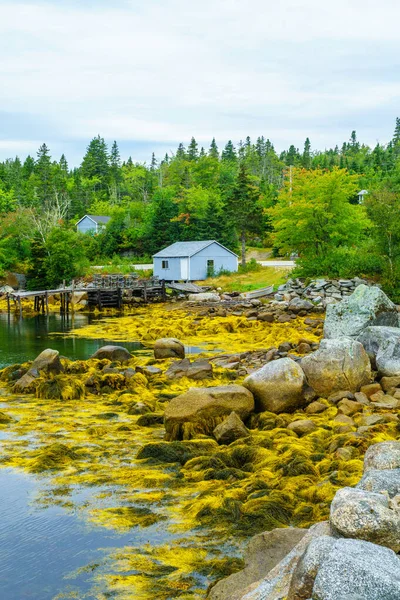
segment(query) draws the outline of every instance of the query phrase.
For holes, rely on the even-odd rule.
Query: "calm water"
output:
[[[102,339],[87,339],[75,337],[65,337],[61,335],[48,336],[53,333],[68,333],[71,329],[83,327],[96,321],[96,317],[90,315],[76,314],[67,318],[58,314],[42,315],[21,318],[14,314],[0,313],[0,368],[6,365],[32,360],[43,350],[50,347],[59,351],[61,355],[74,359],[87,359],[100,347],[111,341]],[[116,343],[127,348],[131,351],[137,351],[144,347],[138,342],[132,342]]]
[[[102,565],[108,572],[112,571],[112,565],[107,565],[107,556],[114,548],[126,546],[140,546],[149,541],[156,544],[172,541],[176,536],[167,531],[165,524],[157,524],[142,530],[136,528],[127,534],[121,534],[88,524],[84,514],[78,514],[55,505],[43,507],[37,500],[46,486],[45,479],[10,469],[0,469],[0,600],[52,600],[62,594],[69,598],[96,600],[100,597],[92,594],[93,572],[73,573],[77,570],[93,563]],[[55,314],[21,318],[17,315],[0,313],[0,367],[33,359],[43,350],[49,347],[59,350],[60,354],[72,359],[85,359],[92,355],[98,348],[112,340],[65,337],[54,333],[68,333],[71,329],[83,327],[96,321],[96,316],[77,314],[67,319]],[[77,496],[87,495],[91,508],[97,503],[95,497],[102,489],[94,487],[89,489],[78,489],[73,492]],[[130,343],[118,343],[133,352],[146,351],[140,343],[134,341]],[[11,434],[0,430],[0,457],[2,450],[2,441]],[[200,352],[200,348],[186,347],[186,353]],[[3,411],[6,405],[0,405]],[[83,505],[78,501],[76,505]]]

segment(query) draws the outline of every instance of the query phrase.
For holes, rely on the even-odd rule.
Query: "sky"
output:
[[[92,137],[101,134],[109,143],[117,139],[123,160],[131,155],[134,161],[149,162],[153,150],[158,158],[175,151],[180,141],[187,145],[192,137],[207,148],[214,136],[220,148],[231,138],[235,143],[249,135],[252,139],[264,134],[280,152],[293,144],[301,149],[308,135],[314,150],[339,145],[356,129],[359,141],[372,145],[388,142],[392,136],[396,117],[400,115],[400,2],[394,0],[336,0],[328,4],[319,0],[140,0],[47,0],[0,0],[0,159],[16,156],[35,155],[40,144],[46,142],[55,160],[64,152],[71,166],[78,166]]]

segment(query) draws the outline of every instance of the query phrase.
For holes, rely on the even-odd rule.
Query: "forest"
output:
[[[0,162],[0,275],[13,271],[26,273],[31,289],[53,286],[86,273],[90,264],[105,264],[120,256],[150,262],[152,254],[174,241],[215,239],[244,257],[246,245],[272,248],[275,256],[299,255],[297,273],[306,276],[330,276],[349,277],[357,274],[379,278],[396,295],[400,279],[400,118],[397,118],[392,139],[386,145],[378,144],[373,148],[359,142],[355,131],[351,132],[349,140],[330,149],[315,150],[307,137],[301,150],[293,145],[279,154],[271,141],[263,136],[234,143],[230,141],[220,149],[214,138],[208,148],[200,147],[193,137],[186,148],[181,142],[174,153],[167,154],[160,160],[153,154],[148,165],[121,159],[117,141],[109,147],[100,135],[90,141],[80,166],[70,168],[65,155],[55,160],[46,144],[40,145],[36,157],[28,156],[23,162],[17,157]],[[76,233],[76,222],[85,214],[110,216],[111,220],[104,231],[96,235]],[[368,191],[361,206],[357,194],[361,190]]]

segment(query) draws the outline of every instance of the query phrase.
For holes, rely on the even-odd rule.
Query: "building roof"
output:
[[[214,240],[209,240],[205,241],[199,241],[177,242],[165,248],[152,256],[155,258],[164,258],[187,257],[191,257],[212,244],[215,243],[217,244],[228,252],[236,256],[237,255],[218,242]]]
[[[82,217],[76,224],[77,225],[86,217],[90,218],[91,220],[97,224],[106,224],[110,221],[111,217],[107,216],[92,215],[88,214]]]
[[[362,190],[358,192],[357,195],[363,195],[368,194],[368,191],[366,190]]]

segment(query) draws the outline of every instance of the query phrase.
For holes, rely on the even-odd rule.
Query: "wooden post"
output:
[[[101,302],[101,293],[100,288],[97,292],[98,308],[100,311],[102,307]]]
[[[19,306],[20,317],[22,317],[22,306],[21,297],[18,298]]]
[[[75,282],[73,278],[72,283],[71,300],[71,311],[73,314],[74,310],[74,298]]]
[[[7,308],[9,314],[10,312],[10,301],[9,294],[8,292],[6,297],[7,299]]]
[[[66,310],[67,314],[69,313],[70,297],[70,293],[68,292],[66,292]]]
[[[49,312],[49,307],[48,296],[48,292],[46,289],[45,296],[46,313],[48,316]]]
[[[164,278],[161,282],[162,290],[162,300],[165,302],[167,300],[166,291],[165,281]]]
[[[144,302],[147,302],[147,283],[145,279],[144,281],[143,292],[143,296]]]

